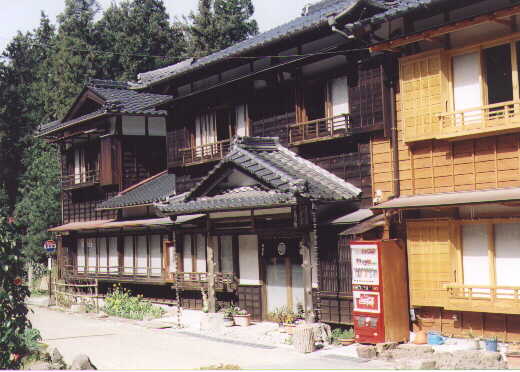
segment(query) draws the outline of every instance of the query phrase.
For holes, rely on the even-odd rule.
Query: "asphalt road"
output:
[[[328,354],[321,351],[306,355],[295,352],[290,346],[267,348],[253,345],[254,339],[250,344],[226,342],[213,338],[208,339],[185,334],[181,331],[173,329],[150,329],[128,322],[109,319],[95,319],[85,315],[75,314],[33,306],[33,312],[30,316],[33,326],[39,329],[45,343],[58,348],[69,365],[76,355],[82,353],[87,354],[98,369],[120,370],[147,370],[184,369],[196,369],[212,365],[227,364],[236,365],[243,369],[377,369],[390,368],[388,364],[378,361],[363,362],[357,359]]]

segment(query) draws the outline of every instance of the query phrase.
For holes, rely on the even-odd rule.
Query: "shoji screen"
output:
[[[162,260],[161,239],[161,235],[150,235],[150,251],[151,259],[150,257],[151,267],[151,276],[160,276],[162,269]]]
[[[110,237],[109,240],[109,264],[110,268],[109,270],[111,274],[117,274],[118,272],[119,260],[118,248],[117,250],[118,238],[116,237]]]
[[[77,271],[80,272],[84,272],[85,270],[85,263],[86,265],[85,258],[85,240],[81,238],[82,239],[77,239]]]
[[[137,273],[141,275],[146,275],[148,270],[147,244],[147,236],[141,235],[137,237],[136,255],[136,259]]]
[[[463,276],[465,285],[490,285],[489,274],[488,243],[488,235],[487,226],[482,224],[470,224],[462,226]],[[479,292],[487,292],[484,290],[479,288]]]
[[[124,273],[127,274],[133,274],[134,262],[134,237],[132,236],[125,236],[124,239]]]

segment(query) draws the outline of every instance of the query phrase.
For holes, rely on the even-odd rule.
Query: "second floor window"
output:
[[[66,174],[65,176],[69,178],[68,183],[77,185],[94,182],[98,177],[97,173],[99,170],[99,147],[92,143],[74,147],[67,155],[67,161]]]
[[[194,135],[196,147],[214,144],[218,142],[228,140],[237,135],[243,136],[248,134],[248,105],[242,104],[231,107],[216,109],[199,114],[195,118]]]

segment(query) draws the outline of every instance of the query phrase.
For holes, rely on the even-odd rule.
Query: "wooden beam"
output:
[[[392,51],[400,47],[420,41],[427,40],[442,36],[449,33],[480,24],[490,22],[510,22],[506,20],[501,20],[501,18],[510,17],[520,13],[520,6],[515,6],[508,9],[500,10],[487,15],[478,16],[462,21],[456,22],[431,30],[426,31],[416,34],[409,35],[398,39],[374,45],[369,48],[371,52],[383,51],[385,50]]]
[[[308,234],[304,234],[302,239],[300,242],[300,253],[302,256],[303,264],[302,262],[303,272],[304,295],[304,299],[305,321],[308,323],[313,323],[315,320],[315,318],[312,295],[312,275],[311,254],[310,239]]]
[[[208,280],[208,312],[212,313],[216,313],[216,303],[215,280],[215,268],[216,264],[214,258],[214,242],[210,235],[211,231],[211,224],[209,218],[207,220],[206,242],[207,248],[207,254]]]

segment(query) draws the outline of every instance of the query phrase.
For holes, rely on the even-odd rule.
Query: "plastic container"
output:
[[[488,351],[497,352],[498,350],[498,344],[496,339],[486,339],[484,340],[485,350]]]
[[[444,340],[443,336],[439,335],[441,334],[437,332],[428,332],[427,336],[428,344],[433,345],[440,345],[444,344]]]

